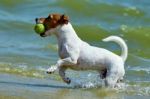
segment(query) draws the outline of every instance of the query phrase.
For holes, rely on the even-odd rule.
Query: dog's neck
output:
[[[80,46],[79,43],[80,45],[82,41],[78,36],[70,23],[66,24],[65,24],[61,26],[58,26],[56,29],[55,37],[56,36],[58,41],[58,45],[59,53],[60,57],[62,57],[64,56],[60,54],[64,48],[64,47],[69,46]],[[76,44],[78,45],[75,45]]]
[[[55,34],[57,38],[58,42],[62,42],[70,40],[69,41],[77,42],[75,41],[80,41],[80,38],[78,36],[70,23],[66,24],[65,24],[57,27],[56,29],[56,33]]]

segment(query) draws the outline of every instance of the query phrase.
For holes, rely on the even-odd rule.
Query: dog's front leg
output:
[[[61,66],[65,65],[63,66],[70,65],[76,65],[77,63],[77,61],[79,57],[79,51],[80,53],[79,49],[77,49],[69,48],[71,49],[67,48],[68,57],[67,57],[63,59],[58,60],[56,66]]]
[[[53,65],[49,68],[48,68],[46,72],[49,74],[54,73],[58,68],[58,66]]]
[[[48,68],[46,72],[49,74],[53,73],[58,69],[62,67],[64,66],[62,65],[75,65],[77,62],[77,58],[73,58],[69,57],[67,58],[58,60],[56,65],[53,65],[49,68]]]
[[[67,65],[65,66],[70,65],[76,65],[77,63],[77,62],[79,55],[79,50],[77,50],[68,52],[69,53],[69,57],[62,59],[58,60],[56,64],[56,65],[51,66],[48,70],[47,68],[47,73],[51,74],[52,73],[58,69],[62,66]]]
[[[67,76],[66,78],[65,72],[67,68],[62,66],[62,67],[59,68],[59,74],[65,83],[66,82],[68,85],[69,83],[70,85],[71,81]]]
[[[70,84],[71,81],[70,78],[69,78],[65,76],[65,72],[67,68],[68,67],[74,65],[78,64],[77,63],[77,61],[79,57],[79,50],[73,50],[75,51],[70,51],[69,53],[69,57],[62,59],[60,59],[59,62],[58,60],[56,65],[59,67],[59,74],[65,83],[66,82],[68,84]]]

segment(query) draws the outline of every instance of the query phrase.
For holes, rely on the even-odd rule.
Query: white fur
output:
[[[121,80],[123,77],[125,73],[124,67],[124,63],[127,57],[128,50],[126,45],[124,41],[119,37],[115,36],[111,36],[107,38],[106,38],[102,40],[106,42],[109,41],[113,41],[117,43],[121,46],[122,50],[122,52],[121,56],[119,56],[105,49],[92,46],[87,43],[83,41],[78,37],[71,24],[69,23],[62,26],[60,25],[53,29],[48,30],[45,34],[47,36],[52,34],[56,35],[57,39],[58,39],[59,55],[62,59],[58,60],[56,65],[50,67],[47,71],[49,73],[51,73],[58,69],[59,71],[59,73],[62,78],[66,83],[70,83],[71,80],[67,77],[65,75],[65,70],[68,68],[76,70],[95,70],[99,72],[101,76],[101,77],[105,76],[103,73],[106,73],[106,69],[107,71],[107,72],[105,79],[105,85],[109,87],[114,87],[117,83],[117,81]]]
[[[112,41],[117,43],[121,46],[122,50],[121,56],[124,61],[126,61],[127,57],[128,49],[125,43],[120,37],[115,36],[112,36],[108,37],[102,40],[105,42],[107,42]]]

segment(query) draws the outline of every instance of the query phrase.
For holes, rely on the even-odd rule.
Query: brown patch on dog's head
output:
[[[51,14],[46,18],[36,18],[36,23],[38,24],[39,23],[44,24],[45,28],[45,32],[50,29],[55,28],[59,25],[61,25],[68,24],[69,20],[69,17],[63,14],[64,15],[58,14]]]
[[[44,22],[44,24],[47,28],[52,29],[50,28],[55,28],[59,25],[68,24],[69,19],[68,16],[57,14],[50,14],[46,19]]]

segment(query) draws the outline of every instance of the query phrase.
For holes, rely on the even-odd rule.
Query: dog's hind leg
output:
[[[104,69],[99,72],[100,73],[100,77],[101,79],[105,79],[107,74],[107,69]]]
[[[68,84],[72,83],[71,82],[71,81],[67,76],[66,78],[65,72],[67,68],[62,66],[60,67],[59,68],[59,74],[65,83],[66,82]]]
[[[117,82],[118,83],[123,82],[123,77],[122,77],[118,79]]]
[[[119,78],[118,74],[120,74],[116,71],[112,71],[114,72],[107,71],[107,74],[105,80],[105,86],[110,88],[114,88],[117,83],[117,81]]]
[[[110,88],[114,88],[117,82],[117,78],[116,77],[108,76],[107,78],[106,76],[105,82],[105,86]]]

